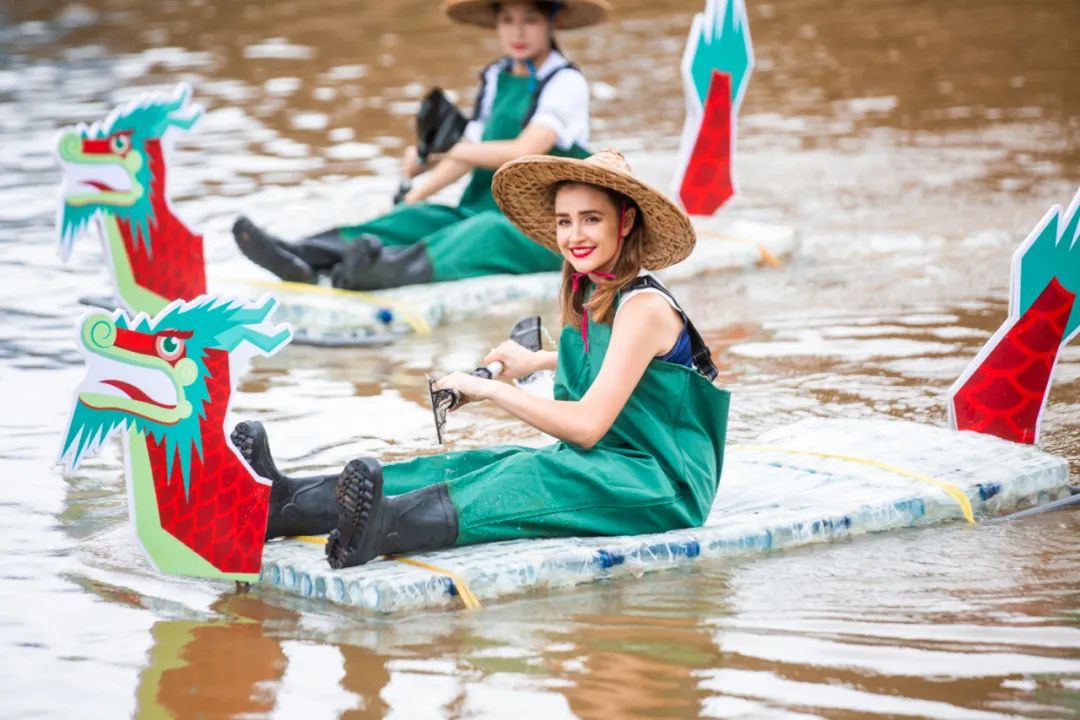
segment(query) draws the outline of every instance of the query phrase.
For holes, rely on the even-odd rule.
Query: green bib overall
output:
[[[423,242],[431,262],[435,282],[502,273],[515,274],[559,270],[562,261],[557,254],[528,239],[499,211],[491,192],[494,170],[476,167],[457,207],[424,202],[410,205],[401,204],[386,214],[359,225],[338,228],[342,238],[352,239],[362,234],[374,234],[387,246],[400,246]],[[504,71],[498,75],[491,115],[486,122],[482,141],[514,140],[522,132],[522,122],[532,102],[531,78]],[[590,154],[575,145],[568,153],[552,148],[551,154],[581,158]]]
[[[730,395],[690,368],[654,358],[607,434],[592,448],[586,449],[561,441],[542,448],[507,446],[447,453],[384,466],[384,491],[390,495],[408,492],[434,483],[447,482],[449,498],[458,511],[459,545],[527,537],[645,534],[701,525],[708,516],[721,474]],[[610,340],[611,325],[595,322],[588,325],[589,349],[586,354],[579,330],[565,327],[559,343],[555,396],[559,400],[579,400],[598,375]]]

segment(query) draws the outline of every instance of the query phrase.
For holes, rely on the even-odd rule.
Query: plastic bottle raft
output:
[[[326,564],[322,546],[292,539],[270,541],[265,547],[259,584],[298,596],[383,613],[462,607],[454,579],[462,581],[481,602],[552,588],[563,588],[608,578],[640,574],[722,558],[773,551],[871,533],[964,521],[968,511],[979,520],[1069,496],[1068,461],[1035,448],[972,432],[959,432],[907,421],[879,419],[839,420],[808,419],[764,434],[751,445],[731,447],[726,456],[721,486],[705,526],[652,535],[511,541],[455,548],[408,557],[438,570],[386,559],[343,571],[331,571]],[[100,570],[141,568],[148,581],[153,574],[130,541],[130,529],[120,528],[83,544],[83,562]]]

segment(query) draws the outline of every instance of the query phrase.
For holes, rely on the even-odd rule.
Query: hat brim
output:
[[[643,239],[642,264],[645,269],[658,270],[676,264],[690,255],[696,243],[696,235],[692,224],[685,212],[660,191],[630,175],[582,160],[544,155],[522,157],[504,164],[494,175],[492,190],[495,200],[505,215],[532,240],[558,253],[552,187],[560,182],[579,182],[611,189],[632,199],[641,211]]]
[[[608,19],[612,9],[610,4],[605,0],[574,0],[562,4],[555,16],[555,28],[562,30],[570,30],[603,23]],[[496,24],[495,2],[491,0],[448,0],[443,4],[446,13],[454,22],[486,28],[494,28]]]

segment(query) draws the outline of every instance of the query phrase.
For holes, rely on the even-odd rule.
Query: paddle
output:
[[[417,142],[417,154],[419,163],[423,165],[431,154],[447,152],[461,137],[468,123],[467,119],[441,88],[436,87],[431,89],[421,102],[416,118]],[[403,178],[393,200],[395,205],[403,201],[411,186],[411,181]]]
[[[438,442],[443,443],[443,430],[446,423],[447,413],[461,404],[461,396],[458,391],[451,389],[434,390],[435,379],[428,376],[429,391]],[[509,339],[534,352],[542,348],[541,317],[531,316],[518,321],[510,330]],[[503,372],[503,363],[496,361],[486,366],[477,368],[469,374],[486,379],[493,379]]]
[[[1080,486],[1070,487],[1071,495],[1059,499],[1055,501],[1011,513],[1007,515],[988,521],[994,523],[1009,521],[1053,511],[1071,508],[1074,509],[1080,509]]]

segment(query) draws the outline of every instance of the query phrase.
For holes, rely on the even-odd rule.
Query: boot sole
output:
[[[320,491],[322,482],[308,483],[297,487],[303,480],[291,479],[281,473],[276,466],[270,453],[268,435],[261,423],[257,421],[241,421],[234,427],[229,439],[250,467],[260,476],[271,481],[270,509],[266,533],[266,540],[299,535],[320,535],[329,533],[334,527],[337,515],[336,506],[328,505],[324,515],[319,518],[313,518],[312,503],[318,503],[318,499],[308,502],[306,511],[301,501],[307,494]],[[330,476],[320,476],[326,479]]]
[[[271,507],[281,502],[274,496],[280,487],[275,467],[273,472],[268,472],[266,468],[259,467],[255,457],[256,443],[262,444],[268,453],[268,437],[260,422],[255,421],[240,421],[230,434],[230,441],[248,464],[257,474],[266,479],[271,481],[271,496],[270,501]],[[289,535],[288,528],[272,526],[268,520],[266,535],[266,540]],[[279,514],[284,518],[286,506]]]
[[[339,479],[336,492],[339,508],[339,517],[338,526],[331,533],[326,546],[327,559],[331,568],[336,569],[362,564],[367,561],[349,563],[352,544],[357,535],[362,535],[372,517],[374,508],[382,494],[382,475],[380,470],[373,472],[371,467],[362,459],[354,459],[345,466]]]
[[[243,254],[251,261],[269,271],[284,281],[310,284],[315,282],[315,275],[311,268],[299,258],[281,247],[277,242],[245,218],[241,218],[234,225],[232,230],[236,244]]]
[[[253,468],[254,446],[258,432],[255,427],[255,423],[247,421],[240,421],[234,428],[230,434],[230,442],[240,453],[243,457]]]
[[[253,470],[262,477],[273,482],[277,482],[283,478],[273,461],[270,453],[268,435],[260,422],[256,421],[240,421],[234,428],[230,436],[230,440]],[[260,463],[260,458],[266,461]]]

